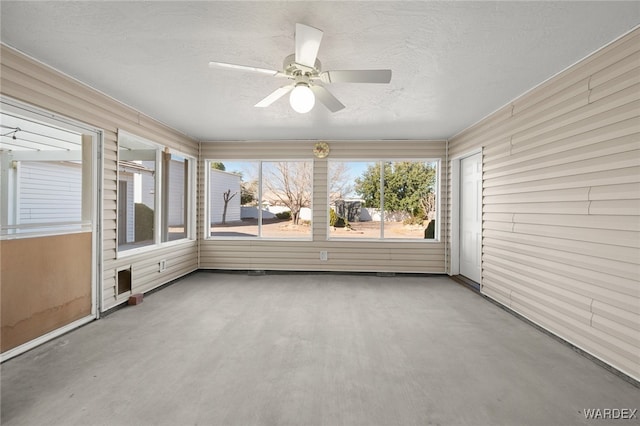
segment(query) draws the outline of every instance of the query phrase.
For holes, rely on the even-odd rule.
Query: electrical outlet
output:
[[[320,260],[323,261],[327,261],[328,259],[328,252],[326,251],[320,251]]]
[[[163,260],[159,261],[159,272],[162,272],[166,270],[166,260]]]

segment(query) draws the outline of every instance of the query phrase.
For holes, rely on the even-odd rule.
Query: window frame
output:
[[[174,149],[135,134],[118,128],[117,140],[118,144],[116,159],[116,187],[119,192],[120,174],[120,149],[121,137],[130,139],[151,146],[155,151],[155,165],[154,222],[153,243],[144,246],[125,250],[120,250],[119,231],[119,217],[120,209],[119,196],[116,196],[116,258],[120,259],[159,249],[182,244],[195,240],[196,236],[195,224],[196,200],[194,193],[196,174],[196,158],[179,150]],[[187,227],[184,238],[162,242],[162,227],[163,204],[165,193],[165,189],[163,185],[164,170],[162,158],[163,153],[170,153],[184,158],[188,163],[186,180],[187,184],[186,190],[187,205],[185,206],[187,210],[185,227]]]
[[[169,187],[161,189],[161,196],[166,196],[169,200],[160,200],[162,203],[167,202],[168,210],[165,216],[165,212],[161,210],[159,218],[160,242],[165,245],[169,243],[186,240],[191,240],[195,239],[195,223],[196,207],[194,191],[196,174],[195,169],[196,159],[181,152],[176,150],[171,150],[165,147],[163,151],[170,156],[168,163],[171,168],[171,156],[181,157],[187,164],[184,180],[184,190],[185,210],[184,217],[185,221],[184,225],[185,229],[184,233],[184,237],[173,240],[162,241],[162,235],[165,231],[163,226],[169,227],[169,216],[171,209],[169,205],[171,197],[170,193],[171,181],[171,174],[169,174]],[[162,176],[164,182],[165,175],[163,169]],[[164,163],[161,152],[161,163]]]
[[[92,188],[97,188],[98,192],[93,194],[92,199],[80,201],[91,207],[91,214],[90,219],[83,219],[79,221],[63,222],[55,221],[26,224],[15,223],[11,225],[6,224],[6,233],[0,231],[0,240],[7,240],[42,237],[87,232],[96,233],[99,228],[97,224],[101,217],[102,201],[101,197],[102,191],[102,169],[103,131],[90,125],[32,105],[4,96],[0,96],[0,113],[15,117],[21,120],[33,121],[54,128],[58,128],[70,133],[77,133],[81,138],[87,136],[91,141],[92,151],[89,156],[92,163],[89,175]],[[1,203],[6,205],[7,210],[13,208],[13,214],[9,215],[17,223],[19,214],[16,205],[10,204],[9,193],[0,190]],[[5,220],[9,220],[9,217],[3,217],[3,225]],[[19,232],[9,232],[11,228]],[[29,227],[36,231],[28,231]],[[26,230],[20,233],[21,229]]]
[[[205,196],[203,236],[205,240],[228,241],[253,241],[257,240],[266,241],[302,241],[306,242],[313,241],[313,219],[314,179],[315,161],[310,158],[265,159],[243,159],[221,158],[206,158],[203,163],[205,171],[204,176],[204,186]],[[308,162],[311,166],[310,200],[311,222],[309,226],[310,230],[308,237],[283,237],[263,236],[263,218],[262,209],[258,207],[258,231],[256,236],[217,236],[211,235],[211,201],[210,196],[211,164],[216,162],[227,163],[257,163],[258,167],[258,189],[257,193],[259,206],[262,201],[264,192],[263,189],[263,163],[295,162]]]
[[[355,242],[359,241],[374,242],[415,243],[420,244],[441,243],[441,210],[440,181],[442,158],[428,158],[332,158],[327,160],[327,173],[326,224],[326,229],[327,241],[342,241]],[[330,168],[332,163],[376,163],[380,169],[381,180],[379,188],[384,189],[384,170],[383,165],[388,162],[404,162],[427,163],[435,164],[436,168],[434,187],[434,191],[436,196],[436,223],[433,239],[417,238],[384,238],[384,191],[380,195],[380,209],[382,216],[380,227],[380,236],[375,238],[369,237],[364,237],[360,238],[335,236],[331,236],[330,215],[331,204],[330,195],[330,181],[331,177]]]

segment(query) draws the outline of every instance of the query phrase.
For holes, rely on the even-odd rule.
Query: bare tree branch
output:
[[[313,166],[311,162],[305,161],[288,161],[274,163],[273,167],[263,171],[263,184],[269,193],[263,194],[263,198],[277,201],[290,209],[294,224],[299,224],[300,209],[311,206],[311,192],[313,173]]]
[[[330,204],[334,204],[338,200],[346,198],[349,194],[353,192],[353,183],[350,181],[349,170],[346,162],[334,162],[330,163],[329,172],[329,200]]]
[[[234,192],[231,196],[231,189],[226,190],[228,191],[223,192],[223,199],[224,203],[222,217],[222,224],[226,224],[226,217],[228,205],[229,201],[234,198],[237,193],[238,192]]]

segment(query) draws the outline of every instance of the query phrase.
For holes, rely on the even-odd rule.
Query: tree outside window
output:
[[[342,238],[426,239],[431,240],[436,239],[437,209],[436,196],[438,162],[432,161],[424,161],[409,160],[403,161],[353,162],[332,162],[329,168],[341,167],[349,170],[353,183],[353,190],[342,199],[333,199],[330,214],[330,237]]]

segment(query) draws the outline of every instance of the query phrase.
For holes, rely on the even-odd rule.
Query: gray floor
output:
[[[125,308],[1,365],[2,424],[117,425],[539,425],[608,424],[602,420],[585,420],[583,409],[640,408],[640,390],[446,277],[388,277],[344,275],[278,275],[254,276],[200,272],[147,297],[141,305]],[[612,424],[639,424],[637,420],[612,422]]]

